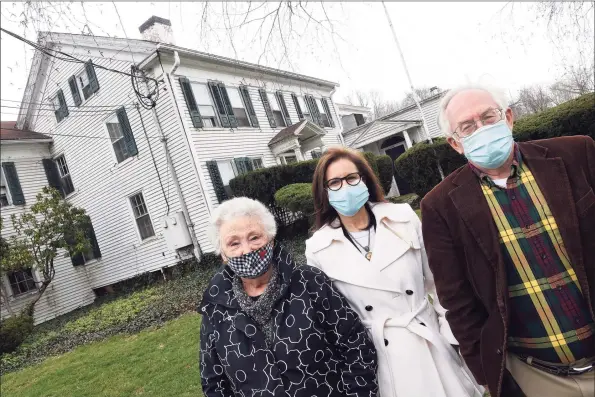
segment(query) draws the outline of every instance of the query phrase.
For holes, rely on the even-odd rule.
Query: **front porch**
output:
[[[321,138],[326,134],[324,129],[308,120],[304,120],[283,129],[276,135],[271,140],[268,145],[275,157],[276,163],[282,165],[317,158],[324,152],[326,148]]]

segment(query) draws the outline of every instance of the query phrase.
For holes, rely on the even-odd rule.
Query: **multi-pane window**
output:
[[[239,127],[249,127],[251,126],[249,118],[247,113],[245,107],[244,103],[237,88],[231,87],[226,87],[227,92],[232,106],[234,116],[235,116]]]
[[[142,240],[146,239],[155,235],[151,219],[142,193],[138,193],[130,197],[130,201],[133,211],[139,233]]]
[[[36,284],[32,273],[32,269],[31,268],[27,269],[19,270],[7,273],[7,275],[12,293],[13,296],[17,296],[28,292],[37,290]]]
[[[60,176],[61,184],[65,197],[66,196],[73,192],[74,188],[71,177],[64,155],[63,155],[55,159],[57,165],[58,171]]]
[[[273,94],[268,93],[268,99],[270,104],[274,119],[276,123],[277,127],[285,127],[286,125],[284,117],[281,109],[277,100],[276,96]]]
[[[218,122],[216,112],[213,102],[209,93],[208,87],[204,84],[196,84],[192,83],[192,91],[202,119],[205,127],[218,127]]]
[[[53,97],[52,97],[51,101],[53,108],[54,111],[59,111],[61,108],[62,103],[61,102],[58,94],[57,94]]]
[[[309,106],[306,103],[304,99],[304,97],[300,96],[298,98],[298,102],[302,111],[304,118],[310,121],[313,121]]]
[[[77,81],[83,94],[86,100],[89,96],[91,95],[89,93],[88,95],[89,89],[89,78],[86,70],[84,68],[77,76]],[[87,94],[85,95],[86,92]]]
[[[0,167],[0,207],[5,207],[10,205],[11,203],[9,194],[6,181],[5,179],[3,170]]]
[[[225,192],[227,193],[228,197],[232,197],[233,194],[229,185],[229,181],[237,176],[237,171],[234,162],[230,160],[225,160],[223,161],[217,161],[217,165],[221,176],[221,180],[223,184]]]
[[[117,162],[119,163],[130,157],[131,157],[124,139],[124,135],[120,124],[116,115],[115,115],[105,123],[106,124],[114,151],[116,156]]]
[[[261,158],[254,158],[252,159],[251,160],[254,171],[255,170],[264,168],[263,162]]]
[[[331,127],[331,125],[329,121],[329,117],[331,117],[331,115],[327,115],[325,110],[326,108],[322,103],[320,98],[315,98],[316,104],[319,110],[322,123],[324,127]]]
[[[281,158],[283,159],[283,163],[286,165],[294,163],[297,163],[297,157],[294,155],[285,155]]]

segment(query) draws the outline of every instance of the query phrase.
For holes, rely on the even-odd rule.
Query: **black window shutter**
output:
[[[230,128],[231,126],[227,111],[220,91],[217,83],[213,82],[209,82],[208,85],[214,100],[219,117],[221,121],[222,127],[226,128]]]
[[[222,83],[218,83],[217,85],[219,89],[229,120],[230,126],[232,128],[236,128],[238,127],[237,120],[233,112],[233,109],[230,101],[228,95],[225,85]]]
[[[127,149],[130,156],[134,156],[138,154],[138,151],[133,133],[129,122],[125,108],[121,107],[116,112],[119,124],[122,131],[125,144]]]
[[[321,117],[320,113],[315,100],[313,96],[309,95],[306,95],[305,98],[306,102],[310,109],[310,111],[312,118],[316,124],[322,127],[324,127]]]
[[[249,94],[248,87],[244,86],[240,86],[239,89],[248,113],[250,120],[252,126],[257,128],[258,127],[259,127],[258,119]]]
[[[74,254],[70,253],[71,259],[73,266],[80,266],[85,264],[85,262],[83,254],[81,253]]]
[[[276,124],[272,111],[268,98],[266,91],[263,89],[259,89],[259,92],[263,106],[270,124],[271,128],[276,128]]]
[[[57,93],[57,97],[60,105],[58,109],[54,111],[57,121],[60,122],[69,115],[69,113],[65,98],[62,89],[60,89]]]
[[[179,80],[184,97],[186,102],[193,125],[196,128],[203,128],[203,124],[199,109],[194,96],[191,85],[189,81],[186,77],[180,77]]]
[[[85,67],[87,75],[89,82],[89,94],[93,94],[99,90],[99,85],[95,70],[93,64],[92,60],[90,60],[85,63]]]
[[[52,159],[42,159],[42,161],[46,176],[50,187],[54,188],[59,192],[62,197],[64,197],[64,194],[61,183],[61,179],[55,161]]]
[[[77,107],[81,105],[82,101],[78,86],[76,79],[76,78],[73,74],[68,80],[68,82],[75,106]]]
[[[218,202],[220,203],[228,199],[227,193],[225,191],[224,185],[222,181],[218,166],[216,161],[211,160],[206,162],[207,167],[216,195]]]
[[[5,178],[9,189],[12,200],[12,205],[21,205],[25,204],[25,200],[17,173],[16,168],[13,162],[3,162],[2,166],[4,173]]]
[[[101,258],[101,253],[92,224],[90,223],[89,222],[89,227],[87,232],[87,236],[89,239],[93,254],[95,258]]]
[[[243,158],[236,158],[235,157],[234,162],[239,175],[241,175],[251,171],[253,171],[253,166],[251,161],[250,158],[246,157],[241,157]]]
[[[334,128],[335,126],[331,111],[328,103],[327,98],[323,98],[322,97],[321,102],[323,106],[329,122],[331,128]]]
[[[276,97],[278,101],[281,110],[286,122],[287,126],[293,125],[292,124],[290,117],[283,94],[280,90],[276,92]]]
[[[296,94],[292,93],[291,95],[298,117],[298,118],[300,121],[304,119],[304,116]]]

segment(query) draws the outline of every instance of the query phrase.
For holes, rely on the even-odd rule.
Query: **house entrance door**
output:
[[[395,165],[394,163],[397,158],[406,151],[405,144],[399,144],[395,146],[387,149],[385,149],[385,154],[392,158],[392,163],[394,172],[394,176],[400,195],[412,193],[410,187],[406,180],[400,177],[396,172]]]

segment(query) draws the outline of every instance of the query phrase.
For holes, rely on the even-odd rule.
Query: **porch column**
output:
[[[304,161],[304,158],[302,153],[300,147],[296,147],[295,146],[294,151],[297,161]]]
[[[408,149],[412,147],[412,143],[407,130],[403,130],[405,131],[402,131],[404,139],[405,139],[406,147],[406,149]]]

